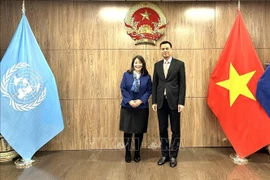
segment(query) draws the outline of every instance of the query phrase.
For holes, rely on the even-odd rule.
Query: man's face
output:
[[[164,59],[169,59],[171,57],[172,53],[172,49],[168,43],[166,44],[162,44],[160,48],[161,50],[161,54]]]

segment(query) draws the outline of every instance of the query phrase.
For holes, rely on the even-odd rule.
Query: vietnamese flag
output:
[[[208,91],[207,103],[218,119],[224,132],[238,155],[241,158],[248,156],[255,152],[264,146],[270,144],[270,119],[256,98],[256,87],[258,82],[264,71],[251,40],[242,18],[240,10],[238,10],[238,14],[236,20],[230,33],[224,48],[212,73],[209,84]]]

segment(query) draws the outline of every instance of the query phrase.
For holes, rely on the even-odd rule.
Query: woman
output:
[[[132,60],[131,67],[128,71],[123,74],[123,76],[120,87],[122,96],[121,108],[120,117],[120,130],[124,132],[124,141],[126,153],[125,156],[125,161],[130,164],[131,160],[131,153],[130,151],[131,147],[131,143],[133,134],[134,134],[135,144],[134,162],[139,162],[141,159],[140,154],[140,150],[143,138],[143,133],[146,133],[147,129],[148,122],[149,110],[148,100],[152,92],[152,85],[151,78],[146,68],[146,63],[143,57],[137,54]]]

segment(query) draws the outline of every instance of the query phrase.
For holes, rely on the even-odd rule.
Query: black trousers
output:
[[[162,156],[165,157],[172,157],[176,158],[178,154],[180,143],[180,113],[178,113],[178,110],[171,110],[167,102],[167,99],[164,99],[163,105],[161,109],[158,109],[158,113],[159,129],[160,136],[161,148]],[[168,117],[169,117],[171,128],[172,133],[171,144],[169,148],[168,131]]]

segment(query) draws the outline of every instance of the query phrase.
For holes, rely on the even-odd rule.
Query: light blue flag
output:
[[[54,76],[50,69],[29,25],[28,20],[23,12],[22,18],[12,39],[0,63],[1,67],[1,123],[0,132],[9,144],[23,159],[30,160],[36,151],[42,147],[46,143],[63,130],[64,126],[57,88]]]

